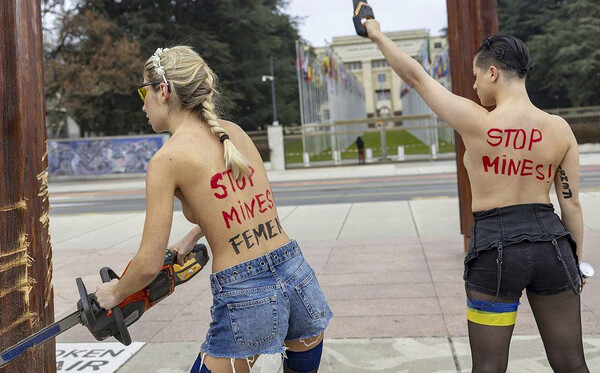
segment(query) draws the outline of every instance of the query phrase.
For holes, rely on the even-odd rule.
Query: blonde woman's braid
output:
[[[224,155],[226,167],[231,169],[234,178],[238,180],[245,176],[249,175],[251,171],[246,161],[231,141],[226,132],[220,125],[215,114],[215,112],[212,98],[214,93],[212,89],[202,103],[203,111],[203,116],[209,125],[213,134],[219,137],[224,146]],[[203,68],[206,73],[206,83],[211,89],[214,80],[211,72],[204,63]]]
[[[202,103],[204,120],[205,119],[211,127],[211,131],[218,137],[222,135],[226,134],[225,130],[221,127],[217,119],[217,117],[214,113],[214,107],[210,98],[211,97],[207,97]]]

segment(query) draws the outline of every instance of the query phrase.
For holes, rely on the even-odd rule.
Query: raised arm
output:
[[[480,123],[488,113],[486,109],[472,101],[463,97],[456,95],[449,91],[427,73],[419,63],[399,48],[396,44],[380,31],[379,23],[374,19],[365,21],[365,27],[371,40],[377,44],[391,67],[400,77],[404,81],[418,92],[432,110],[441,118],[454,128],[461,134]]]
[[[579,261],[583,261],[583,216],[581,206],[579,200],[579,178],[580,170],[578,146],[575,138],[571,131],[570,135],[571,137],[569,147],[561,164],[557,170],[555,177],[555,188],[561,210],[561,217],[566,228],[572,235],[577,244],[577,253]]]

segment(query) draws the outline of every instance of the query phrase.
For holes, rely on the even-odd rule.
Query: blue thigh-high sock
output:
[[[202,362],[202,353],[199,353],[197,358],[195,362],[190,371],[190,373],[212,373]]]
[[[286,351],[286,357],[284,361],[284,372],[288,373],[310,373],[317,372],[321,360],[323,345],[323,341],[322,341],[312,349],[302,352]]]

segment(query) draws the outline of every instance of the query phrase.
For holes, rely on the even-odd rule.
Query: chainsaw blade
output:
[[[81,323],[81,310],[79,310],[66,317],[42,329],[36,333],[22,340],[13,346],[0,353],[0,368],[20,355],[26,350],[31,347],[37,346],[50,339],[53,338],[72,327]]]

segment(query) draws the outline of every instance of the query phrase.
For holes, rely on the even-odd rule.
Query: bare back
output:
[[[498,108],[485,116],[482,124],[461,133],[467,150],[464,157],[464,163],[470,179],[472,194],[472,211],[480,211],[510,205],[529,203],[549,203],[549,191],[557,171],[569,147],[572,135],[568,126],[562,118],[550,115],[532,106],[525,104],[517,108]]]
[[[178,169],[175,196],[181,200],[185,217],[191,222],[199,225],[204,233],[213,253],[213,273],[264,254],[277,248],[288,242],[289,238],[281,226],[270,185],[262,160],[252,141],[243,130],[233,123],[225,121],[219,121],[230,137],[235,146],[248,162],[252,171],[251,175],[237,181],[233,177],[232,172],[225,167],[223,145],[216,136],[212,134],[205,123],[180,128],[161,150],[171,155],[173,166]]]

